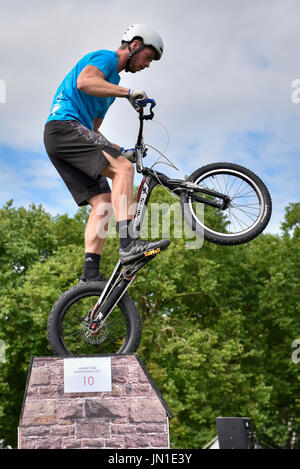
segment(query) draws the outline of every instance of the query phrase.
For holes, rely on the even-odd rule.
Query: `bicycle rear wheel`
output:
[[[199,202],[193,201],[193,194],[184,191],[181,196],[181,204],[184,218],[190,226],[199,236],[203,236],[205,240],[222,245],[237,245],[246,243],[258,236],[266,227],[270,219],[272,208],[271,198],[267,188],[261,179],[251,171],[239,165],[228,163],[213,163],[198,169],[187,180],[199,184],[203,188],[230,196],[230,204],[225,210],[217,209],[211,206],[201,203],[199,208]],[[205,195],[199,191],[199,196],[210,199],[213,197]],[[221,202],[220,198],[216,201]]]
[[[135,305],[131,298],[125,293],[115,308],[109,315],[98,334],[92,334],[84,324],[84,319],[96,303],[106,284],[102,282],[93,282],[85,284],[80,284],[73,287],[61,295],[53,306],[49,316],[47,329],[49,344],[53,352],[58,356],[71,355],[82,355],[115,354],[134,353],[138,348],[141,336],[141,322],[139,314]]]

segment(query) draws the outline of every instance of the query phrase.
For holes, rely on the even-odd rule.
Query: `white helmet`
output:
[[[146,46],[151,46],[155,49],[156,53],[155,60],[159,60],[163,54],[164,46],[163,42],[160,36],[154,31],[146,26],[142,24],[134,24],[128,28],[125,32],[122,37],[122,42],[130,43],[134,38],[138,37],[142,39],[144,44],[143,48]],[[140,47],[138,51],[142,50]]]

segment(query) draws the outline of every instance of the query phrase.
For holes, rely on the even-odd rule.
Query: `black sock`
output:
[[[89,279],[97,277],[99,273],[99,265],[101,257],[101,255],[100,254],[90,253],[85,253],[85,257],[84,270],[83,274],[85,278]]]
[[[132,221],[131,219],[127,219],[129,220],[124,220],[117,222],[117,230],[119,234],[120,242],[120,246],[121,248],[125,248],[129,245],[132,240],[131,234],[131,229],[130,225]]]

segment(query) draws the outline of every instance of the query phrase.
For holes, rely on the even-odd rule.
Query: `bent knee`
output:
[[[123,156],[121,154],[116,160],[117,164],[119,168],[119,170],[122,170],[126,172],[126,171],[130,172],[134,172],[134,167],[132,163],[127,159]]]
[[[114,162],[107,167],[105,169],[101,174],[106,175],[112,179],[117,175],[120,176],[128,177],[133,178],[134,174],[134,168],[133,164],[124,157],[123,156],[119,156],[118,158],[114,160]]]
[[[132,163],[126,159],[127,158],[122,157],[124,160],[124,167],[123,166],[122,170],[131,177],[134,175],[134,167]]]

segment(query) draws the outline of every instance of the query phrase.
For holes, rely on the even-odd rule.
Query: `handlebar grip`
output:
[[[154,99],[147,98],[149,99],[146,100],[148,101],[146,102],[151,104],[150,108],[152,108],[156,106],[156,103]]]
[[[148,104],[150,104],[150,113],[146,115],[143,114],[143,108],[141,108],[140,112],[141,118],[146,120],[151,119],[154,117],[153,109],[156,105],[156,103],[154,99],[152,99],[148,98],[146,103],[144,107]]]

